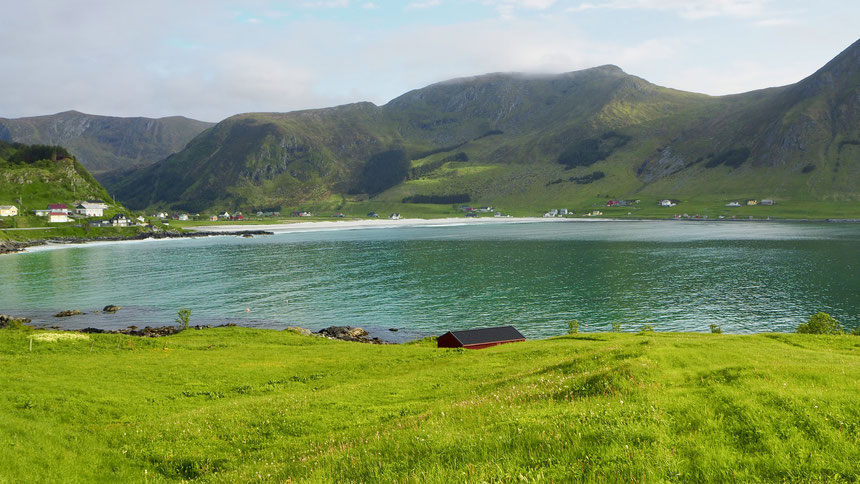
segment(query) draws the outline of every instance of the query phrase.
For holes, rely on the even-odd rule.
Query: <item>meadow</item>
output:
[[[431,339],[403,345],[370,345],[329,340],[283,331],[227,327],[187,331],[161,338],[0,329],[0,416],[0,482],[151,482],[189,480],[204,482],[514,482],[625,481],[629,482],[858,481],[860,463],[860,337],[793,334],[747,335],[641,332],[582,333],[473,351],[436,348]]]

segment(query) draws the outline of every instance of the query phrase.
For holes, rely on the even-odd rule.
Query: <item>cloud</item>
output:
[[[373,2],[367,2],[360,6],[364,9],[378,9],[379,7],[378,5]]]
[[[612,0],[601,2],[583,2],[578,5],[567,8],[567,12],[578,12],[601,9],[616,10],[646,10],[669,11],[677,13],[681,17],[689,19],[701,19],[715,17],[732,17],[749,18],[758,17],[767,13],[772,0]]]
[[[301,4],[304,8],[344,8],[350,6],[350,0],[319,0],[315,1],[307,1]]]
[[[425,1],[412,2],[406,5],[405,9],[409,10],[424,9],[440,6],[442,2],[439,0],[427,0]]]

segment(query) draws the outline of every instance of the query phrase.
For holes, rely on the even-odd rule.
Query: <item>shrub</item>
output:
[[[714,323],[710,323],[710,329],[711,333],[716,334],[722,334],[722,330],[721,326]]]
[[[816,166],[813,164],[809,164],[805,166],[804,166],[801,171],[804,175],[805,174],[809,173],[815,170]]]
[[[178,316],[176,320],[177,325],[178,325],[184,329],[188,329],[190,321],[191,310],[186,308],[181,308],[178,312]]]
[[[799,324],[796,330],[797,333],[808,334],[842,334],[844,333],[842,324],[827,313],[819,312],[817,314],[811,315],[807,323],[803,323]]]
[[[640,332],[641,333],[652,333],[655,331],[654,328],[654,324],[650,323],[646,323],[641,327]]]
[[[611,322],[612,331],[615,332],[621,332],[622,323],[617,321],[615,322]]]
[[[579,321],[578,320],[574,320],[567,323],[568,327],[568,334],[574,334],[578,333],[580,325]]]

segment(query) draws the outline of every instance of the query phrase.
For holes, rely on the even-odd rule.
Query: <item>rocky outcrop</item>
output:
[[[11,327],[13,328],[28,324],[32,321],[28,318],[16,317],[3,314],[0,314],[0,329]]]
[[[111,314],[115,313],[122,308],[121,307],[121,306],[112,305],[108,305],[104,307],[102,311],[106,313],[111,313]]]
[[[364,343],[379,344],[383,344],[384,342],[378,338],[368,338],[368,332],[360,328],[356,328],[349,326],[330,326],[319,331],[317,334],[332,339]]]

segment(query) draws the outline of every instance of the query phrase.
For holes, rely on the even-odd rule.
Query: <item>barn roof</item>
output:
[[[501,327],[482,328],[469,330],[455,331],[450,332],[463,346],[492,342],[509,341],[521,339],[526,339],[517,329],[512,326],[499,326]]]

